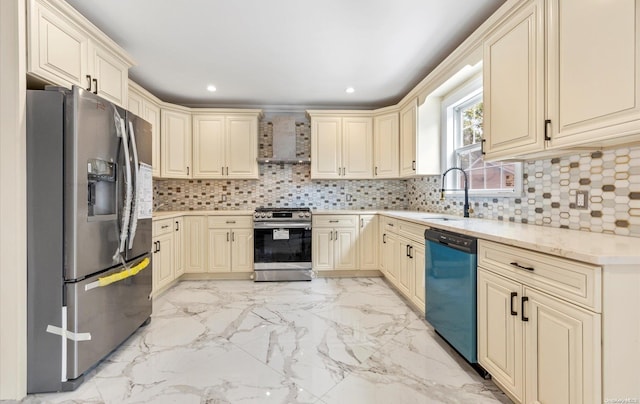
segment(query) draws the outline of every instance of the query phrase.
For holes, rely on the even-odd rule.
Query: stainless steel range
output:
[[[254,215],[254,259],[255,281],[310,281],[312,277],[311,229],[312,223],[311,212],[309,208],[257,208]]]

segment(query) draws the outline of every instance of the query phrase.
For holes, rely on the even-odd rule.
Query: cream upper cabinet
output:
[[[379,269],[378,258],[379,219],[378,215],[360,215],[358,243],[360,260],[360,264],[359,268],[363,270],[375,270]]]
[[[414,99],[400,111],[400,160],[399,173],[400,177],[412,176],[416,174],[416,151],[417,129],[417,99]]]
[[[197,115],[193,117],[193,156],[194,170],[193,174],[194,178],[220,178],[224,177],[226,164],[225,155],[225,119],[224,115]]]
[[[27,50],[27,69],[29,73],[49,83],[69,87],[77,85],[95,93],[121,106],[126,106],[128,102],[128,69],[133,63],[125,52],[74,9],[65,2],[57,0],[29,0],[27,14],[28,45]]]
[[[484,41],[484,109],[485,141],[484,150],[488,159],[527,158],[555,155],[577,149],[621,145],[640,141],[640,37],[636,34],[640,29],[640,4],[634,0],[607,2],[595,0],[537,0],[528,2],[491,32]]]
[[[544,136],[542,132],[544,121],[544,43],[543,14],[544,0],[538,0],[531,3],[507,20],[484,40],[483,76],[484,128],[485,138],[482,146],[487,159],[494,159],[515,154],[519,155],[542,150],[544,146]]]
[[[207,233],[208,233],[206,216],[186,216],[184,219],[184,249],[185,273],[202,273],[207,272]]]
[[[330,179],[335,178],[341,178],[342,168],[341,140],[342,136],[342,120],[338,117],[312,117],[311,170],[311,176],[314,178]]]
[[[226,114],[194,113],[193,120],[193,178],[231,178],[256,179],[259,175],[257,160],[258,122],[259,112],[245,114],[231,115]]]
[[[595,0],[549,0],[547,4],[547,49],[548,71],[547,117],[550,121],[549,128],[551,148],[612,141],[624,142],[623,135],[637,135],[640,131],[640,25],[640,3],[635,0],[621,0],[610,2]]]
[[[319,179],[360,179],[373,178],[373,121],[370,116],[361,114],[349,115],[347,111],[343,111],[343,116],[324,115],[317,111],[308,111],[311,118],[311,177]],[[330,111],[336,113],[341,111]]]
[[[160,101],[134,82],[129,81],[128,102],[128,110],[140,117],[144,119],[152,125],[152,173],[154,177],[160,177],[161,173],[161,139],[160,134],[161,116]]]
[[[192,139],[191,128],[191,113],[180,110],[164,108],[161,111],[162,124],[161,125],[161,152],[162,156],[161,167],[161,173],[164,178],[191,178],[191,143]]]
[[[374,178],[397,178],[399,174],[399,116],[398,112],[394,112],[374,117],[374,127],[373,131],[374,137]]]

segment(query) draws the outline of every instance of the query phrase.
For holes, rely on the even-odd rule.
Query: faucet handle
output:
[[[468,212],[469,214],[473,214],[474,213],[474,209],[471,207],[469,207]]]

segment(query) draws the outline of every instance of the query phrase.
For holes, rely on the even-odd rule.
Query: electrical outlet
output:
[[[576,191],[576,196],[575,203],[576,209],[587,209],[588,207],[588,191]]]

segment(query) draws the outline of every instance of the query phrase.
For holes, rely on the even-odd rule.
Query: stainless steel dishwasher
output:
[[[425,267],[426,299],[426,319],[442,337],[484,376],[486,372],[477,364],[477,304],[476,300],[477,292],[477,238],[432,228],[425,231],[426,251]]]

